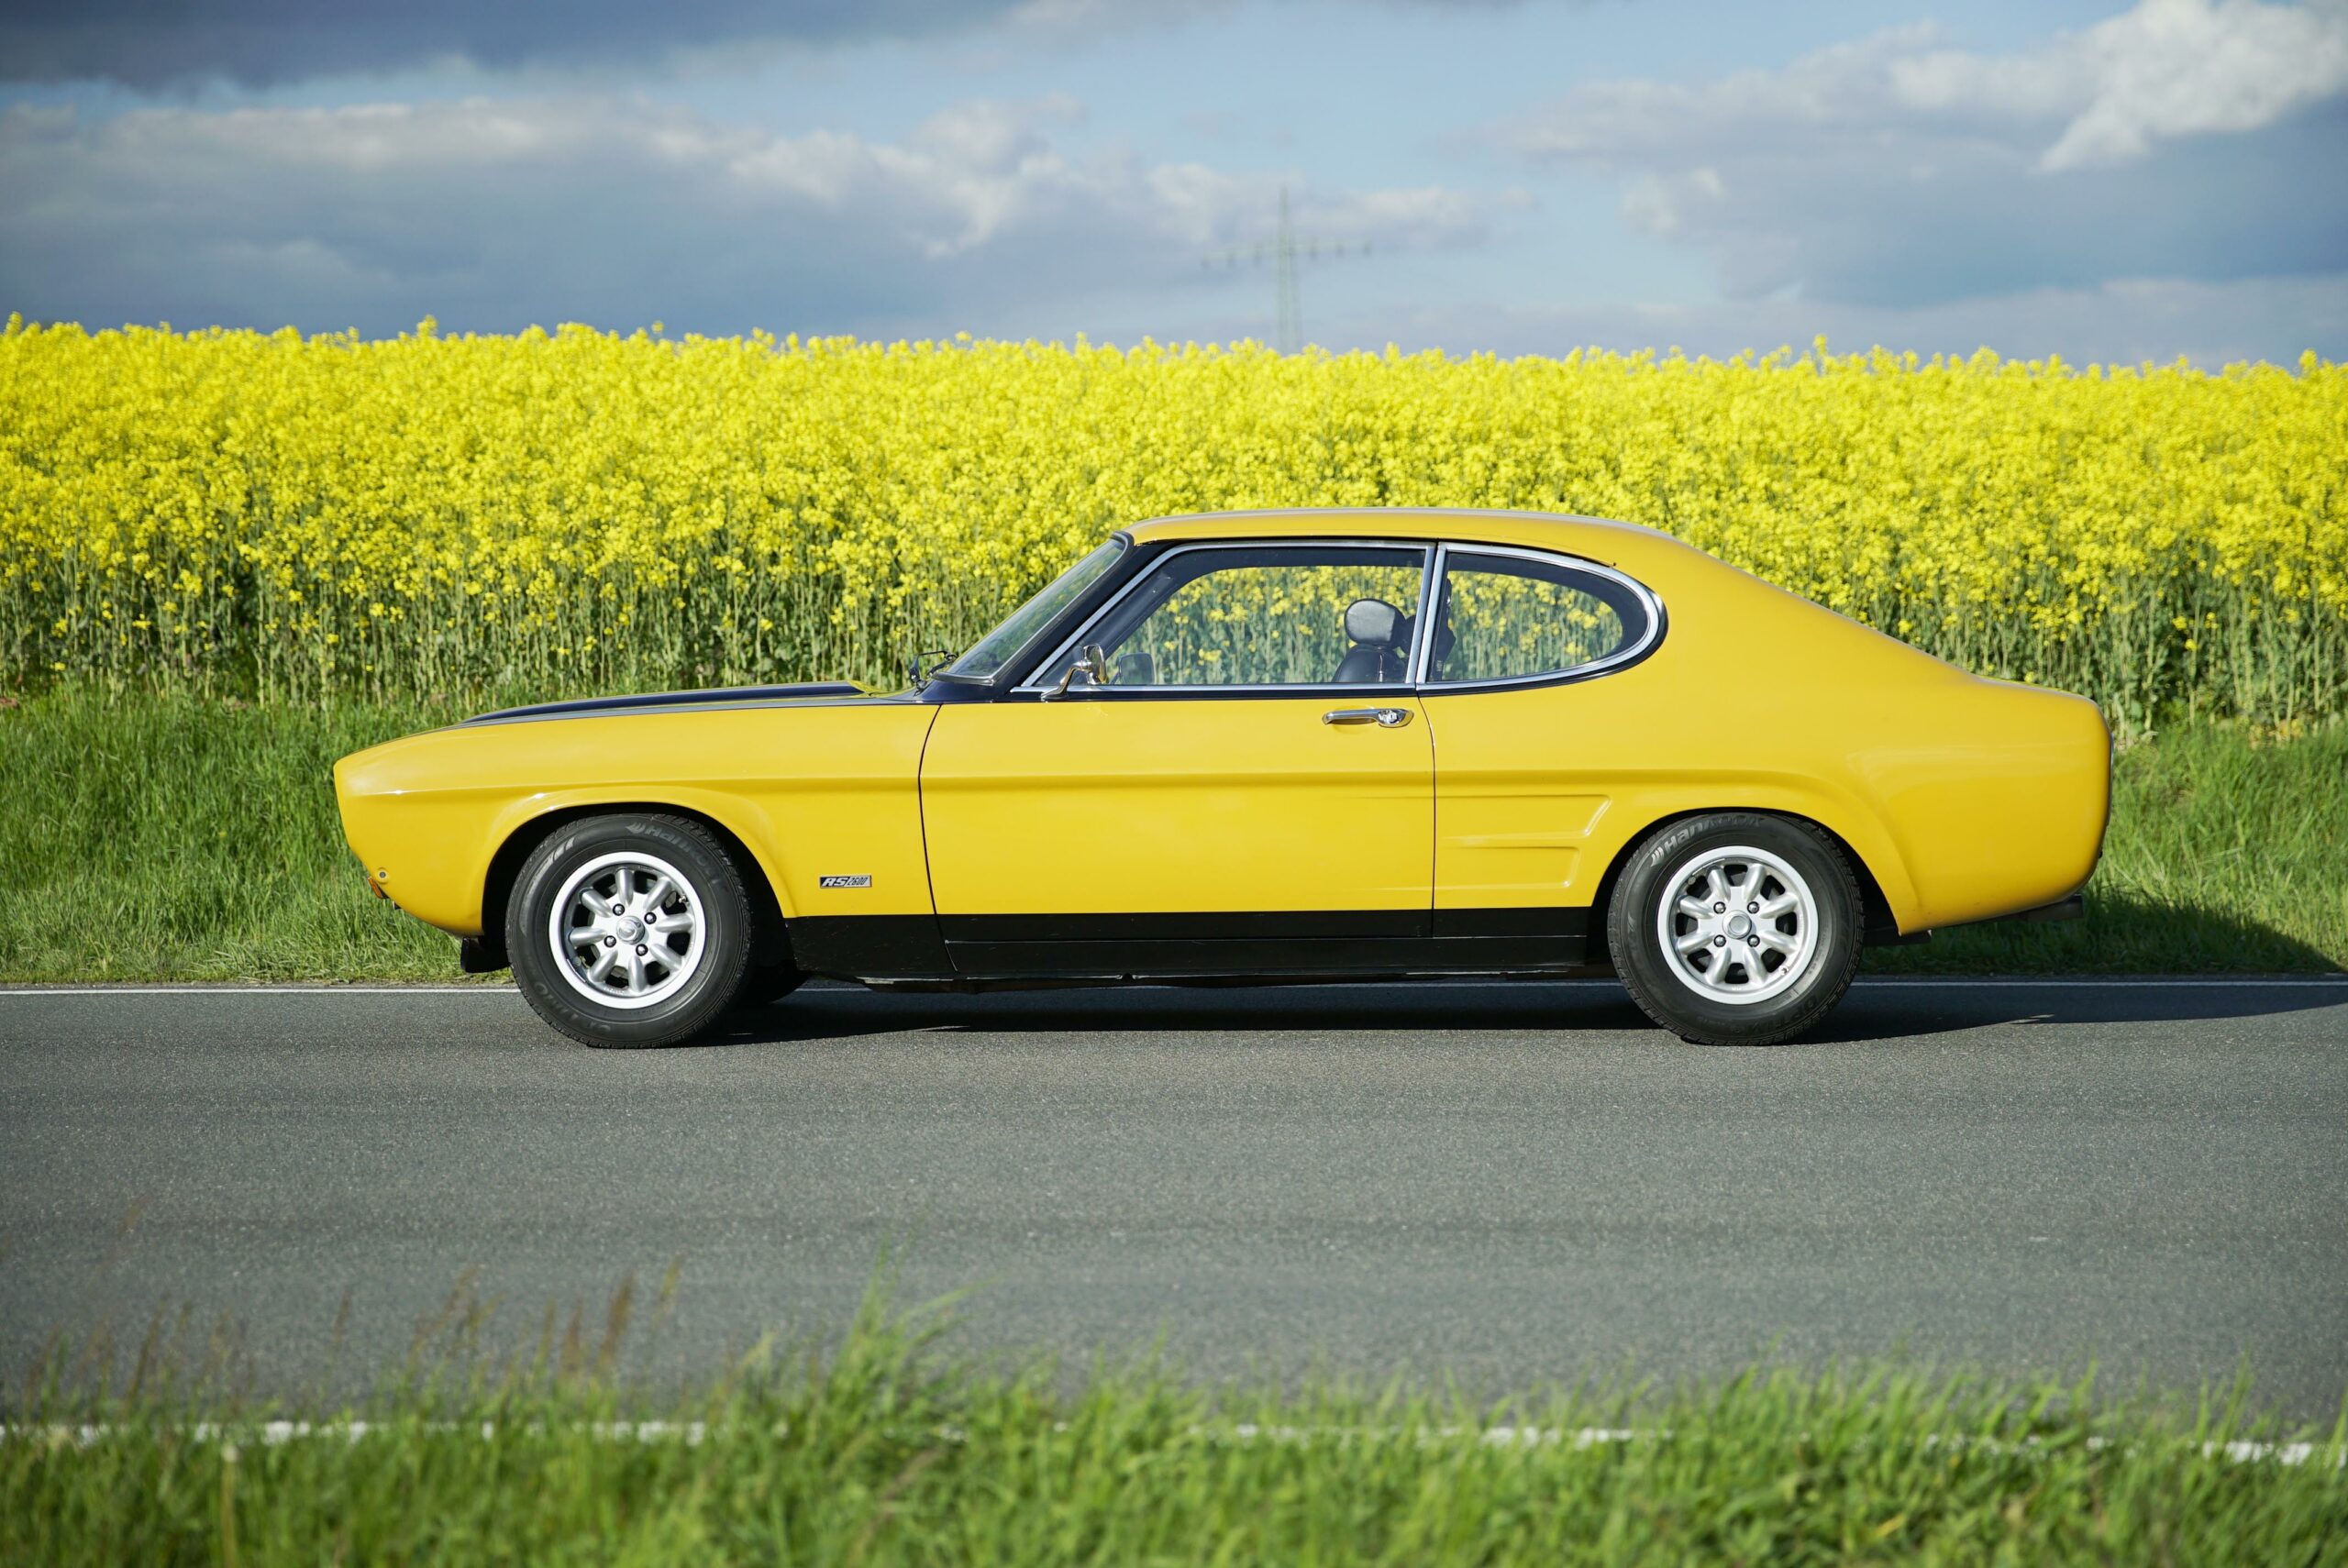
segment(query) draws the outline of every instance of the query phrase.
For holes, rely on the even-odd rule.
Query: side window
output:
[[[1612,579],[1564,563],[1455,550],[1448,556],[1427,671],[1430,682],[1482,682],[1562,673],[1611,657],[1642,641],[1651,629],[1651,611],[1641,596]]]
[[[1036,680],[1056,684],[1086,645],[1102,649],[1111,687],[1208,688],[1406,681],[1427,553],[1419,548],[1305,544],[1248,546],[1183,550],[1173,554],[1084,631]]]

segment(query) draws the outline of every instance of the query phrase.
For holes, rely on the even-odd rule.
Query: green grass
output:
[[[0,897],[39,913],[0,933],[0,977],[17,980],[449,978],[456,973],[451,940],[393,911],[368,892],[338,827],[328,769],[339,755],[460,715],[417,708],[249,706],[175,696],[125,698],[71,691],[32,699],[0,713],[0,794],[13,804],[0,814]]]
[[[0,922],[0,980],[449,978],[455,974],[453,944],[369,897],[339,836],[327,770],[339,754],[459,715],[426,707],[238,705],[185,697],[126,697],[67,691],[0,711],[0,895],[26,917]],[[2121,756],[2106,860],[2089,891],[2090,919],[2072,925],[1998,925],[1944,933],[1928,945],[1871,953],[1870,967],[1888,972],[2269,972],[2348,968],[2348,723],[2337,722],[2295,739],[2261,741],[2243,728],[2199,722],[2170,726]]]
[[[547,1332],[527,1353],[499,1363],[477,1352],[421,1359],[355,1406],[259,1406],[163,1372],[150,1342],[133,1384],[72,1397],[49,1378],[0,1440],[0,1562],[33,1563],[1851,1563],[2348,1562],[2348,1430],[2287,1431],[2251,1415],[2240,1391],[2194,1404],[2102,1401],[2091,1383],[2025,1385],[1911,1370],[1808,1373],[1762,1367],[1720,1384],[1545,1393],[1489,1405],[1392,1388],[1200,1386],[1155,1360],[1069,1375],[1047,1362],[977,1366],[947,1356],[928,1314],[892,1315],[879,1296],[831,1348],[754,1355],[712,1386],[657,1401],[631,1392],[614,1364],[626,1326],[624,1297],[607,1331]],[[2217,1444],[2298,1440],[2316,1445],[2298,1462],[2228,1456]],[[315,1419],[325,1430],[270,1441],[260,1424],[273,1416]],[[676,1425],[615,1433],[610,1422],[650,1418]]]

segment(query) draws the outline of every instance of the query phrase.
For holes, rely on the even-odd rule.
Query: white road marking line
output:
[[[315,1422],[280,1419],[251,1425],[199,1421],[186,1428],[183,1435],[194,1442],[225,1442],[232,1447],[239,1441],[270,1447],[309,1438],[359,1441],[376,1432],[390,1434],[418,1429],[437,1434],[463,1430],[457,1423],[443,1421],[380,1423],[356,1419]],[[676,1422],[657,1420],[588,1422],[587,1432],[601,1441],[681,1441],[688,1446],[700,1444],[708,1430],[701,1420]],[[0,1442],[14,1438],[87,1448],[131,1430],[119,1423],[0,1424]],[[495,1422],[480,1422],[480,1438],[488,1441],[496,1436]]]
[[[2086,977],[2068,978],[2047,977],[1873,977],[1855,980],[1854,988],[2323,988],[2348,986],[2348,974],[2266,977]]]
[[[2058,988],[2062,989],[2324,989],[2348,987],[2348,974],[2270,977],[1872,977],[1855,980],[1853,988],[1874,990]],[[515,996],[512,983],[450,985],[430,983],[286,985],[224,983],[187,985],[92,984],[40,986],[0,986],[0,999],[17,997],[62,998],[168,996],[404,996],[439,995]],[[1487,989],[1530,985],[1620,989],[1620,981],[1591,977],[1549,980],[1479,980],[1467,978],[1401,982],[1418,989],[1461,988]],[[851,984],[817,983],[821,990],[860,990]],[[1325,985],[1350,988],[1379,982],[1332,980]]]
[[[1423,1445],[1470,1441],[1488,1447],[1542,1447],[1564,1444],[1578,1449],[1670,1439],[1671,1429],[1587,1428],[1573,1430],[1515,1427],[1406,1429],[1265,1427],[1241,1422],[1226,1428],[1192,1428],[1187,1435],[1246,1443],[1296,1444],[1313,1441],[1410,1438]],[[449,1421],[371,1423],[363,1419],[310,1421],[276,1419],[251,1425],[199,1421],[187,1428],[183,1435],[194,1442],[251,1442],[269,1447],[313,1438],[357,1442],[375,1431],[392,1434],[420,1427],[438,1434],[464,1430]],[[2240,1463],[2268,1461],[2286,1466],[2302,1465],[2335,1446],[2329,1442],[2236,1440],[2200,1444],[2201,1457]],[[696,1447],[711,1434],[706,1422],[654,1420],[586,1422],[586,1432],[598,1441],[611,1442],[680,1441]],[[88,1447],[130,1430],[118,1423],[0,1424],[0,1443],[12,1440]],[[1955,1446],[1993,1453],[2013,1451],[2027,1455],[2040,1444],[2030,1437],[2017,1442],[1958,1439]],[[932,1434],[951,1442],[967,1442],[967,1433],[948,1426]],[[2113,1447],[2112,1440],[2090,1435],[2086,1444],[2098,1452]],[[482,1441],[494,1441],[497,1424],[484,1420],[478,1428]],[[1923,1446],[1941,1447],[1941,1434],[1927,1434]],[[1058,1420],[1052,1430],[1066,1433],[1069,1423]],[[2348,1470],[2348,1452],[2335,1462]]]
[[[0,999],[15,995],[515,995],[512,986],[243,986],[236,981],[223,981],[217,986],[0,986]]]

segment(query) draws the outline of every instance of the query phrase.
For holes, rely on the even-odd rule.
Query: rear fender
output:
[[[1673,821],[1705,812],[1744,811],[1767,812],[1808,821],[1835,836],[1859,862],[1858,869],[1881,895],[1890,922],[1902,933],[1918,929],[1921,900],[1895,838],[1879,816],[1860,801],[1824,790],[1810,779],[1724,778],[1680,781],[1640,790],[1634,801],[1617,798],[1591,826],[1589,852],[1591,863],[1604,868],[1592,896],[1593,907],[1600,906],[1625,856],[1656,829]]]

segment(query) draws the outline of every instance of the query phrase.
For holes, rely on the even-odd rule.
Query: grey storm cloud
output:
[[[1042,36],[1129,25],[1224,6],[1232,0],[0,0],[0,80],[40,82],[99,78],[145,91],[215,77],[256,86],[340,74],[379,72],[458,58],[482,68],[631,66],[694,52],[935,35],[1012,20]],[[1410,4],[1500,7],[1519,0],[1395,0]]]
[[[782,5],[735,0],[14,0],[0,11],[0,74],[14,80],[109,79],[141,89],[212,75],[260,85],[320,75],[395,69],[458,56],[489,68],[634,61],[736,41],[780,39],[814,41],[940,31],[991,19],[1014,9],[1017,0],[793,0]]]
[[[661,319],[681,329],[934,334],[981,328],[1058,301],[1049,330],[1073,334],[1084,302],[1121,290],[1169,298],[1202,286],[1199,258],[1263,230],[1279,198],[1280,178],[1064,146],[1083,108],[1069,99],[955,104],[893,141],[824,130],[787,136],[625,96],[570,95],[329,107],[149,108],[89,121],[70,108],[19,105],[0,112],[0,205],[11,214],[8,243],[0,247],[0,304],[31,316],[106,326],[129,320],[392,332],[433,314],[449,327],[504,330],[570,320],[625,326]],[[1489,199],[1435,188],[1305,190],[1299,215],[1319,232],[1393,251],[1440,250],[1480,243],[1498,210]]]

